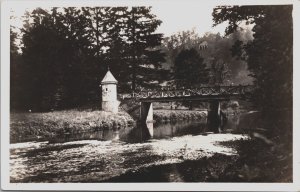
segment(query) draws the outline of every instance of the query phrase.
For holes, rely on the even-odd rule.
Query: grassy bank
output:
[[[157,122],[179,121],[186,120],[198,120],[202,119],[206,117],[206,112],[202,111],[184,110],[154,110],[153,119]]]
[[[128,114],[124,112],[120,112],[116,114],[111,113],[102,111],[87,111],[67,110],[65,111],[59,111],[44,113],[11,113],[10,124],[10,134],[11,142],[14,142],[29,139],[29,140],[38,138],[43,137],[49,137],[54,135],[78,133],[83,132],[99,130],[108,129],[116,129],[125,128],[135,123],[133,120]]]

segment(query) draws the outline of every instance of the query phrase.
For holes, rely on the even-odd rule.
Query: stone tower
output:
[[[117,81],[112,74],[108,68],[108,70],[106,74],[101,82],[102,92],[102,110],[104,111],[116,113],[118,112],[118,108],[119,102],[117,99]]]

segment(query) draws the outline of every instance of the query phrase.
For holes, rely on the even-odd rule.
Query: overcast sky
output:
[[[162,22],[161,26],[158,28],[157,32],[163,33],[168,36],[177,32],[185,30],[190,30],[194,28],[201,36],[206,32],[213,32],[215,33],[220,32],[222,35],[224,32],[224,28],[226,27],[226,23],[213,28],[212,25],[213,24],[212,17],[212,12],[215,5],[211,4],[207,4],[193,3],[195,4],[178,2],[175,1],[174,3],[156,4],[152,4],[152,11]],[[14,25],[18,27],[22,27],[22,23],[19,18],[24,14],[26,9],[31,10],[37,7],[36,5],[28,5],[26,6],[14,6],[11,10],[13,11],[13,15],[18,17],[18,19],[12,21],[12,25]],[[50,8],[50,6],[41,5],[42,8]]]
[[[187,30],[191,30],[193,27],[201,36],[206,32],[213,32],[215,33],[220,32],[222,35],[226,26],[226,23],[219,25],[215,27],[212,27],[213,23],[212,18],[212,12],[215,5],[202,5],[196,4],[195,6],[191,6],[177,3],[172,5],[172,7],[164,6],[153,6],[152,10],[154,14],[155,14],[163,21],[161,25],[158,29],[158,32],[164,33],[166,37],[179,31]]]
[[[29,0],[15,1],[11,0],[9,3],[16,16],[20,16],[24,14],[26,8],[32,9],[37,7],[48,8],[52,7],[75,6],[79,7],[86,6],[94,7],[95,6],[152,6],[152,10],[158,17],[163,22],[157,31],[163,33],[167,36],[183,30],[191,30],[193,27],[201,36],[206,32],[220,33],[224,35],[224,30],[227,24],[225,23],[219,25],[213,28],[212,13],[214,7],[218,5],[245,5],[266,4],[264,5],[273,4],[284,4],[291,3],[292,0],[216,0],[96,0],[73,1],[59,0]],[[21,28],[22,25],[19,21],[15,21],[14,24]]]

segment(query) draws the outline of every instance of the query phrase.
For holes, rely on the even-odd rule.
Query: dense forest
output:
[[[80,9],[71,7],[61,9],[53,7],[50,11],[39,8],[27,13],[22,30],[22,40],[21,55],[17,51],[15,40],[16,36],[12,28],[11,37],[11,82],[12,108],[18,108],[40,110],[56,109],[76,106],[91,100],[97,100],[99,96],[99,83],[109,67],[118,80],[120,91],[135,90],[140,87],[153,87],[153,81],[159,79],[160,65],[164,60],[163,53],[155,48],[160,45],[162,34],[154,33],[161,21],[151,14],[149,7],[134,7],[130,9],[126,7],[103,7],[91,8],[85,7]]]
[[[44,111],[74,107],[99,100],[100,91],[99,86],[101,80],[109,67],[118,81],[118,92],[128,92],[165,86],[176,87],[184,87],[200,86],[204,84],[228,84],[232,83],[247,84],[252,83],[252,78],[248,76],[247,65],[245,61],[235,58],[231,53],[231,48],[235,41],[239,40],[245,43],[252,38],[251,29],[244,31],[240,30],[227,37],[223,37],[219,34],[206,33],[202,38],[194,30],[179,32],[169,37],[164,37],[164,34],[155,33],[162,21],[151,13],[151,7],[107,7],[59,8],[55,7],[49,10],[38,8],[26,13],[23,18],[23,27],[19,30],[11,25],[11,109],[24,110]]]
[[[105,7],[59,8],[55,7],[48,10],[39,8],[27,13],[23,18],[24,24],[20,32],[11,25],[11,109],[43,111],[68,108],[100,100],[100,82],[109,67],[118,81],[118,92],[128,92],[164,86],[179,87],[189,87],[205,85],[236,84],[255,84],[257,88],[256,94],[265,93],[254,100],[257,105],[265,108],[272,107],[287,108],[291,107],[292,75],[292,23],[288,22],[291,16],[291,6],[236,6],[234,7],[216,7],[213,12],[214,21],[216,25],[224,21],[229,20],[225,36],[210,33],[200,36],[193,30],[182,31],[167,37],[155,31],[162,22],[156,15],[151,13],[151,7]],[[246,24],[254,25],[253,29],[239,27],[238,23],[246,20]],[[280,18],[275,17],[277,13],[282,14]]]

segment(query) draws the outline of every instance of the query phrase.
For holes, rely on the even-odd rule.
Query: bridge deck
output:
[[[118,96],[122,99],[136,99],[144,102],[167,101],[181,101],[198,100],[202,101],[217,100],[225,100],[245,98],[245,96],[251,93],[254,87],[250,85],[241,85],[239,86],[223,86],[203,87],[192,89],[169,90],[169,89],[150,90],[130,93],[131,94],[121,94]]]

